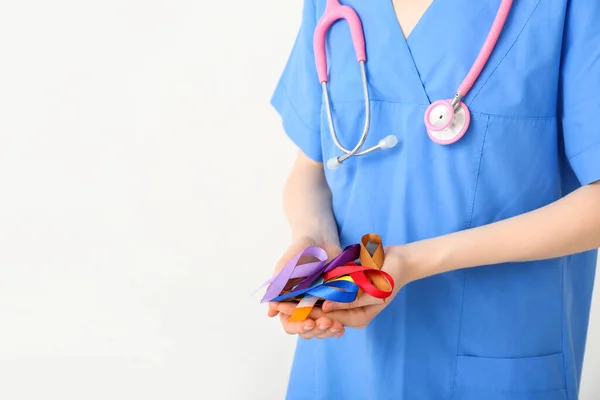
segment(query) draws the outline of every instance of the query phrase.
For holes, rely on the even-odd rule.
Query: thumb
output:
[[[278,307],[279,303],[271,302],[268,303],[269,306],[267,315],[272,318],[273,317],[277,316],[279,313]]]
[[[342,250],[340,246],[335,244],[327,244],[323,247],[326,252],[329,259],[336,257],[342,253]]]

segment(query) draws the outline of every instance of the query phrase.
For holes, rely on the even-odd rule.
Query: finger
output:
[[[292,315],[295,310],[297,306],[297,304],[292,302],[282,302],[280,303],[276,303],[275,308],[278,312],[284,314],[288,317]]]
[[[287,315],[288,317],[292,315],[297,307],[297,303],[287,302],[277,303],[277,309],[279,313]],[[321,317],[325,314],[320,307],[313,307],[310,313],[307,318],[314,320],[316,320]]]
[[[301,337],[303,339],[308,340],[313,339],[315,338],[314,331],[310,331],[306,333],[302,333],[297,336]]]
[[[291,335],[295,335],[307,333],[315,329],[316,325],[314,320],[308,319],[304,321],[294,322],[289,322],[289,316],[283,315],[285,314],[280,314],[280,321],[282,325],[285,332]]]
[[[331,321],[331,326],[330,324],[329,330],[333,336],[341,337],[345,332],[343,324],[336,320],[331,318],[326,314],[319,308],[314,308],[309,315],[308,318],[314,320],[317,325],[317,328],[320,322],[324,322],[328,320]],[[315,329],[314,335],[318,329]]]
[[[313,320],[309,320],[298,322],[289,322],[287,316],[280,314],[280,321],[285,332],[290,335],[295,335],[308,334],[312,332],[315,328],[315,323]]]
[[[324,248],[329,258],[330,259],[336,257],[340,254],[342,253],[342,249],[339,246],[330,244],[326,244]]]
[[[345,332],[343,325],[338,321],[335,321],[334,319],[333,323],[330,328],[330,331],[334,337],[341,337]]]
[[[305,333],[299,334],[300,337],[306,340],[314,339],[318,338],[319,339],[323,339],[332,337],[333,338],[340,338],[345,332],[343,328],[339,324],[339,331],[332,328],[324,332],[320,332],[317,327],[311,331]]]
[[[337,338],[341,337],[344,333],[343,327],[340,323],[336,321],[332,321],[332,325],[326,330],[322,330],[318,327],[312,331],[315,338],[320,339],[324,339],[333,337]]]
[[[315,323],[318,331],[316,332],[319,333],[326,332],[332,326],[333,322],[332,320],[324,316],[315,320]]]
[[[384,300],[373,297],[367,294],[364,294],[356,300],[352,302],[348,303],[342,303],[330,301],[328,300],[323,303],[322,309],[325,313],[330,312],[337,310],[344,310],[373,305],[383,304]]]
[[[306,331],[298,334],[300,337],[307,340],[315,338],[324,338],[329,337],[335,335],[331,330],[333,323],[332,321],[322,316],[321,320],[315,321],[315,327],[309,331]]]
[[[325,339],[329,338],[333,336],[333,334],[328,331],[323,332],[325,333],[319,333],[315,335],[315,338],[318,339]]]
[[[321,322],[324,327],[328,327],[333,336],[341,336],[346,332],[342,323],[325,315],[325,313],[318,307],[313,308],[310,313],[307,320],[298,322],[288,322],[289,318],[297,306],[293,303],[284,303],[277,303],[276,307],[285,329],[291,333],[289,334],[297,334],[306,339],[314,337],[315,333],[310,331]],[[300,324],[309,321],[308,326],[304,325],[300,327]],[[313,328],[308,330],[304,328]]]
[[[320,339],[324,339],[332,336],[333,334],[330,329],[334,322],[329,319],[325,317],[321,317],[315,321],[317,327],[313,331],[316,338]]]
[[[385,305],[370,305],[366,306],[345,310],[338,310],[324,314],[329,318],[333,320],[338,321],[345,327],[351,327],[361,329],[365,327],[372,319],[376,315],[383,309]]]
[[[288,320],[296,308],[296,304],[294,303],[282,302],[277,304],[277,308],[284,330],[289,334],[297,334],[306,340],[314,337],[318,328],[317,320],[325,315],[319,308],[314,308],[305,321],[291,322]],[[325,318],[320,321],[320,325],[324,328],[321,330],[326,330],[333,325],[333,321]],[[339,322],[335,325],[335,334],[343,333],[343,328]]]
[[[366,323],[367,318],[363,308],[354,308],[356,309],[344,310],[337,310],[326,314],[330,319],[337,321],[345,327],[360,328],[367,324]]]
[[[274,317],[278,315],[279,313],[278,309],[277,308],[279,303],[273,302],[268,304],[270,305],[269,306],[267,314],[270,317]]]
[[[324,302],[321,308],[322,308],[323,312],[327,312],[325,313],[331,312],[337,310],[343,310],[360,307],[359,306],[359,299],[349,303],[341,303],[328,300]]]

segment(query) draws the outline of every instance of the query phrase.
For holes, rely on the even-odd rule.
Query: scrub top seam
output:
[[[464,297],[466,282],[467,271],[466,270],[462,271],[462,281],[461,306],[460,308],[459,323],[457,338],[456,353],[454,357],[454,376],[452,382],[452,399],[455,399],[456,393],[456,383],[458,375],[458,361],[460,341],[462,326],[462,320],[464,308]]]
[[[546,116],[516,116],[504,114],[495,114],[476,111],[470,110],[472,115],[483,116],[498,119],[518,121],[550,121],[558,119],[556,115]]]
[[[600,142],[587,146],[587,147],[580,151],[575,153],[574,155],[568,156],[568,160],[571,161],[575,158],[583,154],[600,146]]]
[[[468,216],[467,225],[467,229],[470,229],[472,226],[472,222],[474,211],[475,202],[478,186],[479,178],[481,170],[481,166],[482,162],[484,149],[488,131],[490,118],[489,119],[489,115],[486,119],[486,123],[480,152],[478,160],[477,169],[475,180],[475,184],[471,201],[471,205]]]
[[[542,0],[538,0],[535,6],[521,28],[515,39],[508,48],[504,54],[500,59],[494,68],[490,73],[485,80],[474,94],[472,98],[468,102],[469,107],[475,100],[491,78],[503,62],[514,46],[519,39],[529,22]]]
[[[454,376],[452,384],[452,399],[454,399],[456,395],[456,382],[458,374],[458,360],[463,317],[464,309],[464,303],[466,284],[467,271],[466,268],[463,272],[462,281],[461,306],[459,316],[459,323],[457,335],[456,353],[454,359],[455,366],[454,367]],[[483,156],[490,118],[487,116],[481,148],[479,156],[475,181],[471,203],[467,221],[467,229],[471,229],[477,191]]]
[[[471,109],[470,110],[471,115],[475,115],[499,119],[522,121],[551,121],[557,119],[557,115],[543,116],[523,116],[504,114],[500,114],[488,113]],[[418,102],[399,101],[382,99],[370,98],[370,103],[381,103],[393,105],[400,105],[404,106],[406,105],[422,107],[428,107],[429,104]],[[365,101],[361,99],[353,100],[337,100],[331,99],[330,103],[333,105],[340,105],[361,104]]]
[[[369,98],[370,102],[377,103],[384,103],[391,104],[404,105],[419,106],[426,107],[429,105],[426,103],[403,101],[389,100],[383,99]],[[332,97],[330,100],[331,104],[351,104],[364,103],[364,99],[350,100],[334,100]]]
[[[547,390],[549,389],[527,390],[497,390],[493,393],[508,394],[537,394],[541,393],[545,394],[548,393],[565,392],[565,388],[556,388],[558,389],[553,389]]]
[[[310,126],[299,113],[296,107],[291,100],[291,97],[288,90],[287,86],[282,82],[280,84],[284,91],[286,96],[285,96],[287,101],[290,106],[291,110],[293,110],[296,115],[298,119],[304,126],[307,129],[312,133],[317,133],[320,131],[317,129],[315,129]]]
[[[565,386],[565,392],[566,400],[569,400],[569,390],[567,378],[567,368],[566,364],[564,342],[565,338],[564,315],[564,279],[566,258],[563,258],[561,265],[561,346],[563,365],[563,371]]]

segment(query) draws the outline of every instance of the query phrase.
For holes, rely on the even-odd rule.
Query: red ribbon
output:
[[[383,271],[369,267],[361,266],[354,262],[336,268],[324,274],[323,278],[326,281],[348,275],[350,276],[357,286],[365,292],[373,297],[381,299],[385,299],[391,296],[394,285],[394,280],[389,274]],[[375,286],[370,278],[370,277],[377,275],[381,275],[387,282],[390,290],[384,290]]]

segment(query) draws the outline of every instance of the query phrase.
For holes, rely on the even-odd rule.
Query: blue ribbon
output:
[[[272,299],[273,302],[279,302],[303,295],[308,295],[323,299],[341,303],[349,303],[356,300],[359,288],[355,283],[345,280],[335,280],[324,283],[322,277],[310,287],[286,293],[277,297]]]

